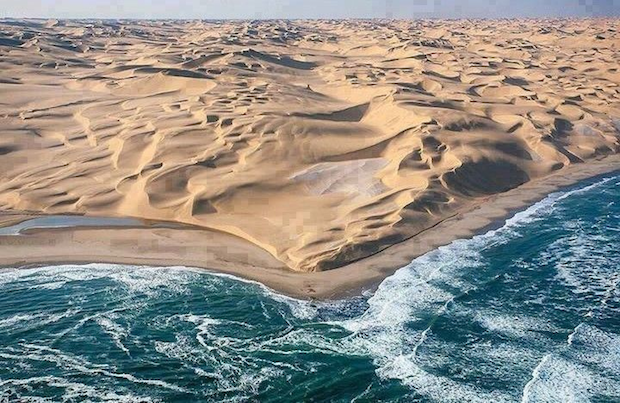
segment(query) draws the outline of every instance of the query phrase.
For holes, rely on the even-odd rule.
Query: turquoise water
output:
[[[620,176],[593,179],[575,188],[552,195],[509,220],[504,227],[469,240],[461,240],[422,256],[384,281],[373,295],[329,303],[304,302],[278,296],[258,284],[184,268],[140,268],[103,264],[0,271],[0,401],[278,401],[533,402],[620,402],[620,247]]]

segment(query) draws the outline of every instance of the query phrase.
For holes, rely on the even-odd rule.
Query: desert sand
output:
[[[377,280],[414,256],[457,236],[470,234],[560,185],[620,167],[614,155],[620,151],[620,19],[573,20],[343,21],[76,21],[0,20],[0,209],[4,226],[21,214],[79,214],[169,221],[190,225],[192,229],[51,230],[12,240],[0,239],[0,264],[59,261],[106,261],[192,265],[233,272],[297,295],[334,296],[333,288]],[[362,264],[368,275],[357,278],[351,272]],[[289,286],[268,278],[293,279]]]

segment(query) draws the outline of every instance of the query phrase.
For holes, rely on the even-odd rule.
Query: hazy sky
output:
[[[266,18],[454,18],[468,17],[472,18],[594,16],[609,15],[620,16],[620,0],[0,0],[0,17],[89,18],[150,18],[193,19],[221,19],[238,18],[243,19]]]

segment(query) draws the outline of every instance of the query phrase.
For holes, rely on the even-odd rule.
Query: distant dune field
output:
[[[620,19],[596,20],[403,21],[80,21],[4,20],[0,22],[0,210],[53,214],[76,213],[99,216],[125,216],[186,223],[234,235],[259,246],[293,271],[310,272],[332,269],[376,253],[493,196],[568,167],[620,151]]]

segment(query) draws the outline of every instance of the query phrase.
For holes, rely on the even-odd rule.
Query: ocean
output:
[[[500,228],[467,240],[458,240],[418,258],[383,281],[375,292],[342,301],[320,302],[301,301],[276,294],[260,284],[202,270],[180,267],[160,268],[102,264],[52,266],[37,268],[0,270],[0,402],[95,401],[368,402],[620,402],[620,190],[619,173],[595,178],[550,196],[512,217]]]

